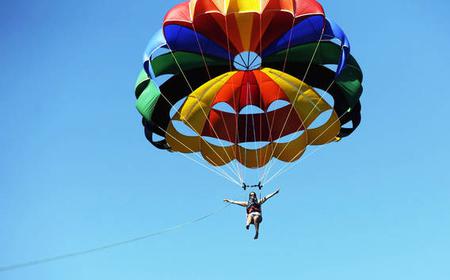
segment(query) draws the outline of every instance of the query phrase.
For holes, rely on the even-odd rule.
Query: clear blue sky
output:
[[[0,274],[2,280],[44,279],[48,280],[117,279],[247,279],[256,275],[259,279],[358,280],[400,279],[417,280],[442,280],[450,278],[450,181],[448,140],[450,136],[448,120],[450,97],[448,90],[450,50],[448,1],[391,0],[368,1],[349,0],[345,1],[322,1],[328,15],[342,26],[351,39],[353,52],[364,69],[363,123],[355,134],[339,144],[330,145],[275,182],[283,188],[281,194],[266,205],[261,239],[256,243],[244,229],[242,208],[231,207],[210,219],[174,232],[138,243],[77,258]],[[145,141],[135,104],[133,88],[147,41],[160,26],[163,14],[179,0],[115,1],[17,1],[2,1],[0,12],[0,106],[0,266],[93,247],[137,236],[184,222],[220,208],[224,197],[242,199],[246,196],[241,190],[180,156],[157,151]]]

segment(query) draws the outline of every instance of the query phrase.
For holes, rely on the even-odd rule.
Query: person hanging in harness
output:
[[[258,239],[259,235],[259,226],[263,219],[262,214],[262,205],[269,199],[279,193],[279,189],[277,191],[262,198],[262,199],[258,200],[257,195],[254,191],[250,193],[248,202],[242,201],[235,201],[227,199],[224,199],[224,202],[241,206],[246,208],[247,212],[246,229],[249,230],[251,224],[253,224],[255,228],[255,233],[254,240]]]

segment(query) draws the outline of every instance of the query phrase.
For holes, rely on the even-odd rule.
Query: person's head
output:
[[[257,199],[257,194],[254,192],[250,192],[249,195],[249,200],[252,200]]]

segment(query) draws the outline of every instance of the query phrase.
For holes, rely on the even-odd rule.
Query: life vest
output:
[[[249,214],[255,212],[262,213],[261,204],[260,204],[257,202],[253,201],[249,201],[248,203],[247,210],[247,214]]]

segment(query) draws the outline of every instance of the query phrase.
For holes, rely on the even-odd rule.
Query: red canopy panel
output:
[[[207,13],[214,12],[221,13],[220,8],[215,5],[214,1],[210,0],[197,0],[195,3],[195,7],[193,7],[194,11],[194,15],[201,15]]]
[[[234,14],[227,15],[223,15],[211,0],[201,0],[196,2],[194,9],[194,15],[191,19],[190,2],[185,2],[174,7],[166,15],[164,21],[164,26],[172,24],[185,26],[205,36],[225,49],[229,49],[231,54],[231,59],[240,52],[251,51],[261,54],[261,52],[278,38],[287,32],[297,23],[302,20],[307,16],[314,15],[321,15],[325,16],[323,8],[316,0],[273,0],[268,2],[261,14],[254,12],[252,29],[250,34],[251,44],[249,49],[244,49],[240,35],[240,30]]]
[[[214,107],[216,104],[224,102],[231,106],[235,112],[240,112],[245,107],[249,105],[257,106],[264,111],[267,111],[270,105],[277,100],[284,100],[289,102],[288,98],[281,88],[268,76],[264,73],[258,70],[252,71],[239,71],[225,84],[217,94],[211,106]]]
[[[174,7],[170,10],[169,10],[164,19],[164,26],[168,25],[169,24],[175,24],[182,25],[187,27],[191,27],[192,25],[192,21],[190,16],[189,3],[190,2],[186,2],[179,4]]]
[[[262,35],[260,39],[257,40],[258,44],[255,49],[259,53],[280,37],[290,30],[294,24],[294,19],[291,13],[286,11],[269,11],[263,14],[262,21]]]
[[[202,132],[202,136],[217,138],[223,140],[234,143],[253,142],[272,142],[283,137],[299,131],[304,130],[302,122],[293,108],[289,105],[280,109],[266,113],[243,115],[237,115],[232,113],[224,112],[212,109],[209,115],[209,121],[206,122]]]
[[[240,43],[240,38],[238,33],[233,31],[229,26],[234,22],[229,19],[234,16],[232,15],[226,18],[220,13],[207,13],[196,16],[193,24],[195,31],[203,35],[209,39],[216,43],[226,50],[229,50],[230,54],[230,62],[232,63],[235,55],[241,52],[242,47]],[[228,30],[226,28],[228,25]]]
[[[297,18],[309,15],[321,15],[325,16],[325,13],[323,8],[321,4],[315,0],[295,0],[295,17]]]

